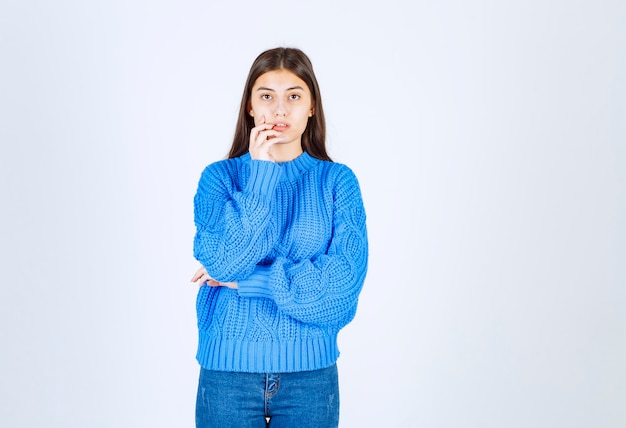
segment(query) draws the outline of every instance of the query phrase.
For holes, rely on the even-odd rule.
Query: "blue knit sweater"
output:
[[[199,339],[197,358],[203,368],[216,370],[266,373],[316,370],[333,364],[338,359],[337,337],[338,331],[353,319],[367,268],[368,248],[364,209],[357,179],[351,170],[342,164],[318,160],[305,152],[294,160],[282,163],[252,160],[249,154],[211,164],[203,171],[194,201],[196,232],[194,243],[194,255],[212,277],[220,281],[238,281],[238,288],[200,286],[197,301]]]

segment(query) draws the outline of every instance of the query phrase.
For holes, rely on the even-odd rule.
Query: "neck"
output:
[[[303,150],[301,144],[297,143],[295,144],[276,144],[272,146],[271,151],[272,156],[276,162],[285,162],[292,161],[303,153]]]

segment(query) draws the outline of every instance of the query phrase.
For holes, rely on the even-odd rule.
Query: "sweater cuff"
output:
[[[272,195],[282,174],[282,169],[278,163],[270,161],[254,160],[250,160],[250,177],[246,187],[246,191],[263,195]]]
[[[274,298],[269,285],[271,272],[271,266],[261,266],[257,265],[251,275],[247,278],[238,282],[238,292],[241,297],[249,297]]]

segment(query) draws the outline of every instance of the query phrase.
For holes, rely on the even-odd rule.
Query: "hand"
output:
[[[271,153],[271,149],[274,144],[284,142],[281,138],[282,133],[273,130],[273,124],[269,123],[265,123],[265,116],[260,117],[259,124],[252,129],[250,135],[249,151],[252,159],[258,160],[275,161],[275,160]]]
[[[191,280],[191,282],[199,282],[200,286],[206,285],[211,286],[224,286],[233,289],[237,289],[238,282],[221,282],[214,279],[209,276],[205,268],[202,267],[196,271]]]

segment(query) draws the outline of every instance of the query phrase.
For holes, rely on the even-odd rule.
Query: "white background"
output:
[[[198,367],[195,361],[195,286],[188,282],[198,263],[192,258],[193,196],[203,166],[224,157],[229,149],[244,81],[253,59],[263,50],[277,46],[298,46],[312,58],[321,87],[328,121],[329,152],[335,160],[349,165],[360,179],[367,211],[371,253],[370,267],[356,319],[339,335],[343,427],[547,427],[626,427],[626,3],[622,1],[359,1],[273,2],[24,0],[3,2],[0,8],[0,142],[1,235],[0,252],[0,424],[4,427],[192,427]]]

